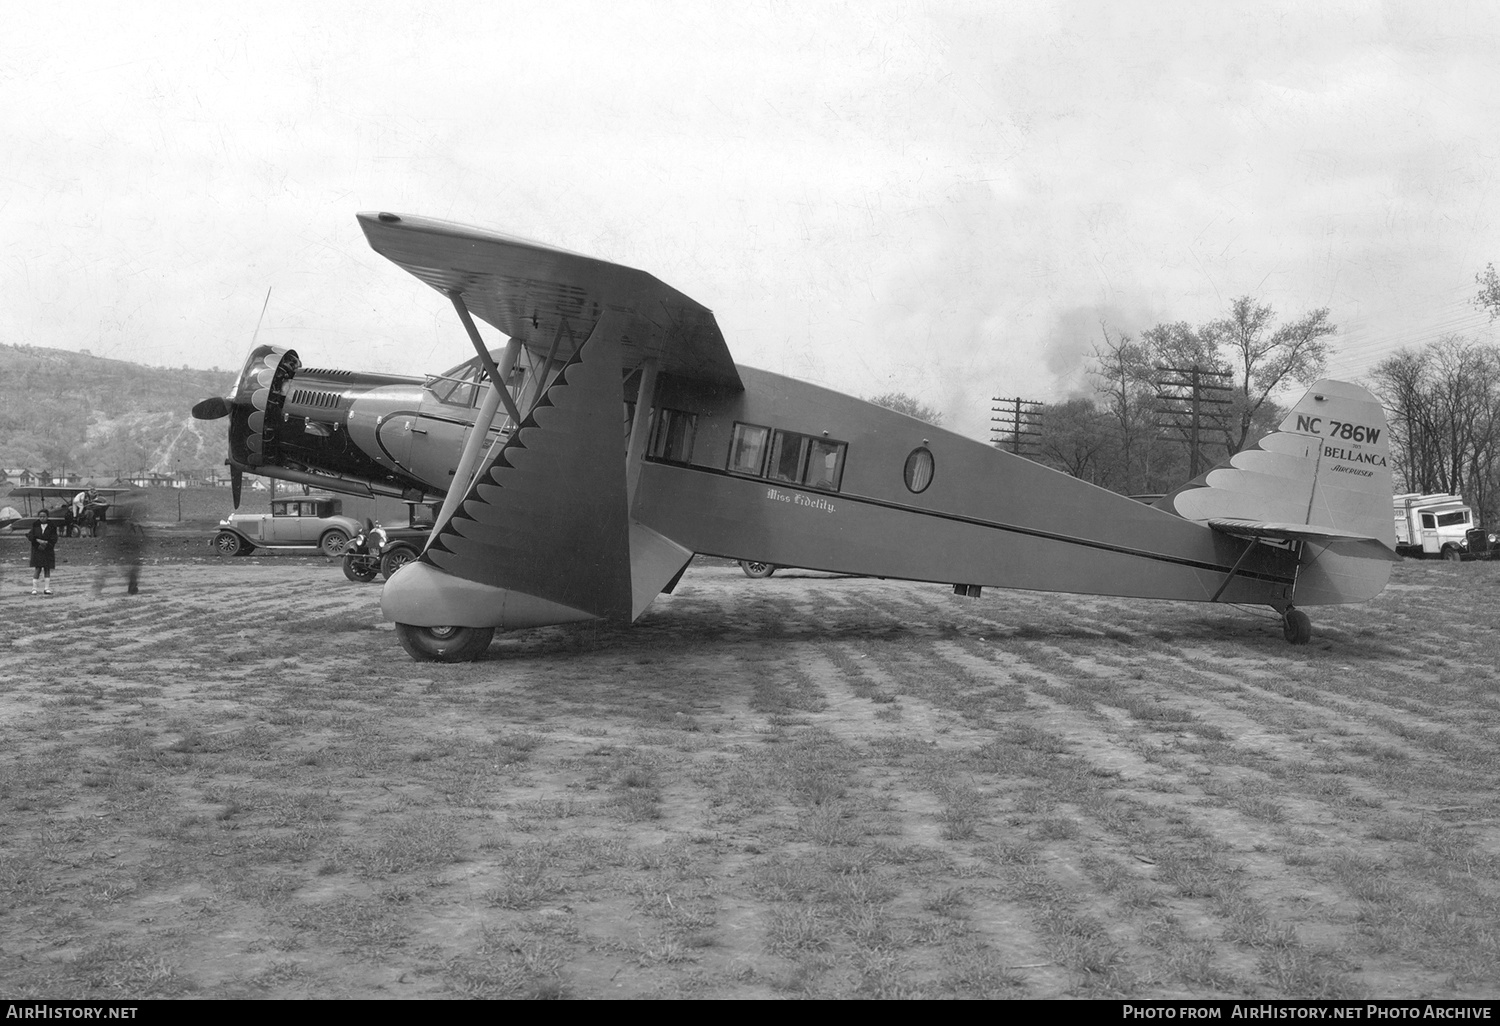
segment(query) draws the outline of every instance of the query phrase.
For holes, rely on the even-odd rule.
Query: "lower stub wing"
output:
[[[477,479],[448,522],[440,527],[422,558],[392,577],[381,595],[385,618],[410,625],[519,628],[597,618],[631,621],[692,556],[691,552],[630,521],[628,514],[622,412],[621,363],[617,339],[600,325]]]
[[[1320,545],[1354,556],[1388,562],[1398,561],[1400,557],[1382,539],[1337,529],[1295,524],[1271,523],[1232,519],[1211,519],[1208,523],[1211,528],[1226,534],[1251,540],[1264,540],[1288,542],[1308,542]]]

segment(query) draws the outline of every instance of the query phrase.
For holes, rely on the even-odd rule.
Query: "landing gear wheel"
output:
[[[220,531],[213,540],[213,546],[217,556],[232,557],[239,554],[243,546],[239,536],[229,531]]]
[[[494,628],[482,628],[439,626],[427,627],[396,623],[396,632],[402,646],[411,657],[418,661],[462,662],[473,661],[485,652],[493,639]]]
[[[344,576],[351,581],[358,583],[368,583],[374,579],[379,571],[379,563],[372,555],[346,552],[342,559]]]
[[[325,533],[320,540],[319,545],[320,551],[329,558],[339,558],[342,554],[349,541],[349,535],[342,530],[334,529]]]
[[[379,566],[380,572],[387,581],[399,569],[416,558],[416,554],[411,549],[404,547],[397,547],[386,553],[380,560]]]
[[[777,566],[764,562],[740,560],[739,564],[746,575],[751,578],[760,579],[771,577]]]
[[[1309,643],[1312,631],[1310,619],[1306,614],[1299,610],[1289,607],[1283,613],[1283,630],[1286,641],[1294,645],[1305,645]]]

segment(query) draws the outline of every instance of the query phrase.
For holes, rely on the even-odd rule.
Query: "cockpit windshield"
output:
[[[435,399],[444,404],[466,407],[477,406],[487,379],[487,375],[477,355],[471,359],[427,380],[425,387]],[[498,359],[500,351],[491,351],[491,359]]]

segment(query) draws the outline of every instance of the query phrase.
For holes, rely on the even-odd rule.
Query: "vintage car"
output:
[[[1479,526],[1468,531],[1466,537],[1466,558],[1482,560],[1500,560],[1500,531]]]
[[[349,539],[361,529],[360,521],[342,514],[342,501],[334,496],[313,494],[272,499],[270,513],[236,513],[221,521],[212,544],[220,556],[242,555],[261,547],[301,547],[315,549],[332,558],[340,557]]]
[[[369,524],[356,536],[357,546],[351,545],[344,555],[344,573],[352,581],[367,583],[373,580],[378,574],[388,579],[395,571],[419,556],[431,532],[437,510],[436,504],[422,503],[408,503],[408,525],[404,527],[386,527],[376,524]]]

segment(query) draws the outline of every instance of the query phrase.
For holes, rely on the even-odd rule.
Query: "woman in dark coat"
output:
[[[58,534],[56,525],[50,521],[48,512],[44,508],[27,534],[31,546],[30,564],[33,569],[33,582],[32,595],[37,594],[37,579],[44,579],[44,594],[51,595],[50,576],[55,566],[55,551]]]

